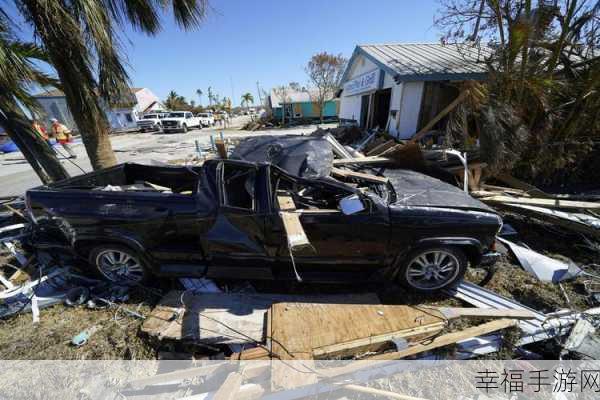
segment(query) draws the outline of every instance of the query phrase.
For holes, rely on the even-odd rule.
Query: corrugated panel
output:
[[[535,313],[535,318],[530,320],[525,320],[519,321],[519,326],[523,334],[518,345],[523,345],[539,341],[566,334],[576,320],[576,315],[568,315],[558,318],[546,315],[513,300],[500,295],[474,284],[466,282],[462,282],[456,288],[444,290],[446,293],[475,306],[481,308],[528,310]]]
[[[443,45],[439,44],[383,44],[379,45],[364,45],[358,47],[380,63],[385,65],[397,73],[399,77],[421,76],[433,79],[437,76],[481,74],[486,72],[485,60],[492,52],[488,47],[474,47],[466,45],[454,44]]]

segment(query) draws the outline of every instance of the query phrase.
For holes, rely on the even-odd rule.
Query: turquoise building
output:
[[[283,110],[285,110],[285,117],[287,121],[292,120],[319,119],[319,105],[313,100],[314,96],[310,91],[293,91],[290,89],[285,96],[285,102],[280,94],[272,90],[269,96],[269,104],[272,110],[274,118],[281,119]],[[324,102],[323,113],[323,117],[328,120],[337,120],[339,112],[339,100],[334,98]]]

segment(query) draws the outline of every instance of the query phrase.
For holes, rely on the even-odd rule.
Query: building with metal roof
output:
[[[267,100],[274,117],[278,120],[282,118],[282,113],[285,112],[285,118],[287,121],[296,120],[311,120],[319,118],[319,104],[314,100],[318,97],[315,89],[297,90],[290,88],[285,94],[284,100],[282,94],[276,90],[271,90]],[[329,120],[333,119],[337,119],[339,108],[339,100],[333,96],[325,100],[323,107],[323,117]]]
[[[462,44],[420,43],[397,43],[390,44],[359,45],[355,49],[342,78],[342,91],[340,95],[340,119],[354,120],[363,128],[379,127],[403,139],[409,138],[459,95],[461,82],[486,80],[486,62],[493,50],[488,47]],[[445,121],[441,120],[438,125],[443,125]]]
[[[115,105],[110,106],[103,104],[104,109],[112,129],[116,130],[127,129],[133,129],[137,127],[136,121],[145,113],[165,109],[158,98],[149,88],[130,88],[130,93]],[[58,89],[50,89],[37,94],[35,98],[44,110],[44,114],[41,119],[48,125],[51,118],[55,118],[70,127],[75,129],[76,125],[68,107],[64,93]]]

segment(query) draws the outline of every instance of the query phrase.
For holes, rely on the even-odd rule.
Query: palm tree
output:
[[[249,107],[249,103],[254,103],[254,99],[252,94],[248,92],[247,92],[241,96],[242,101],[242,105],[246,104],[245,105],[248,110]]]
[[[64,179],[69,176],[50,147],[32,128],[32,124],[23,111],[24,106],[34,112],[39,110],[39,106],[27,89],[34,83],[42,86],[51,85],[56,85],[56,81],[42,73],[35,67],[34,60],[44,61],[46,59],[43,51],[33,44],[20,42],[15,38],[12,24],[0,8],[0,125],[21,151],[24,156],[43,183]]]
[[[158,33],[161,28],[160,16],[164,6],[170,4],[177,23],[187,29],[197,26],[204,18],[207,6],[207,0],[75,0],[65,1],[43,0],[12,0],[25,21],[33,28],[35,36],[47,53],[49,61],[56,71],[69,108],[78,127],[92,165],[95,169],[111,166],[117,162],[109,139],[109,125],[107,117],[102,107],[103,101],[111,104],[128,95],[128,76],[119,53],[117,29],[122,29],[129,25],[142,32],[152,35]]]
[[[209,106],[212,106],[213,96],[212,89],[210,85],[208,88],[208,92]]]
[[[202,106],[202,99],[203,91],[201,89],[197,89],[196,92],[197,96],[198,94],[199,100],[199,106]]]
[[[167,98],[164,102],[164,104],[168,109],[172,110],[176,110],[187,109],[190,107],[185,98],[174,91],[170,91]]]

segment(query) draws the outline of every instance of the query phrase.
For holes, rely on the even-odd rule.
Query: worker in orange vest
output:
[[[76,154],[70,146],[69,143],[72,142],[72,138],[71,131],[64,125],[58,122],[58,120],[54,118],[51,119],[52,125],[52,134],[57,141],[65,150],[69,154],[69,158],[77,158]]]
[[[39,121],[34,119],[32,122],[32,128],[44,141],[48,142],[49,138],[47,133],[45,127],[39,123]]]

